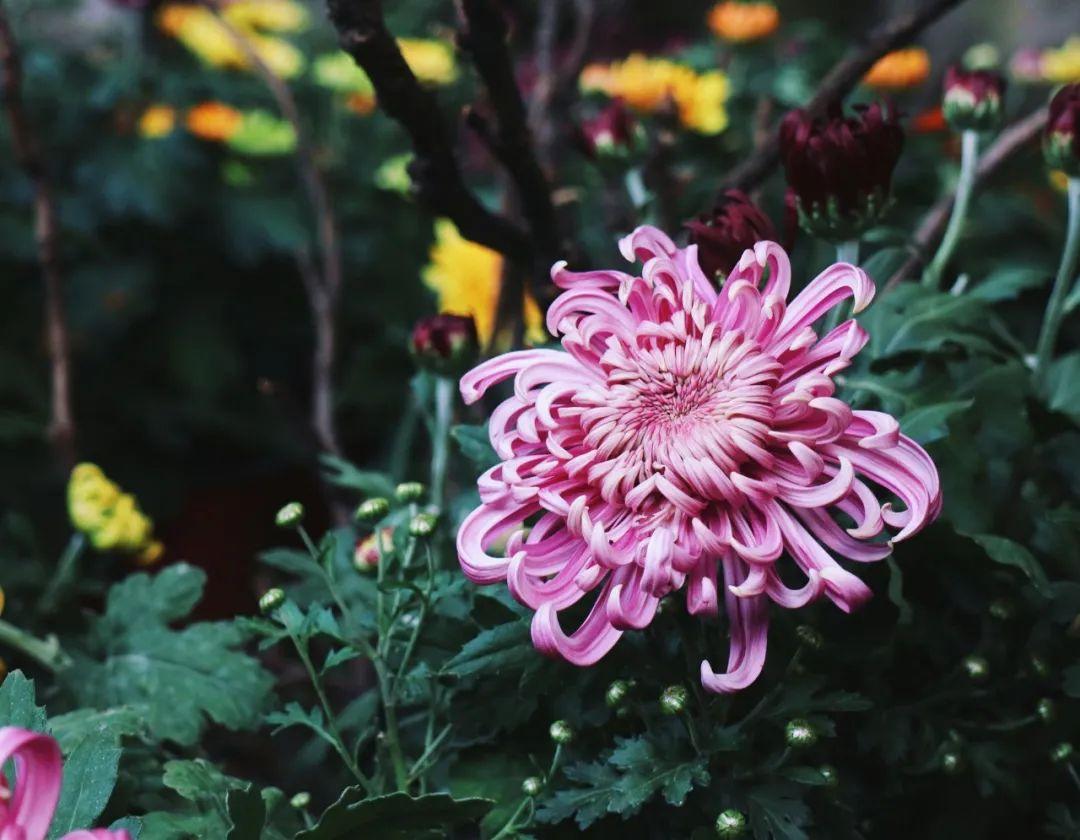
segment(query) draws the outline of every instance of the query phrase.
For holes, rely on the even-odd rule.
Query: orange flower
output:
[[[919,47],[911,47],[887,53],[874,64],[863,78],[863,84],[879,90],[899,90],[913,87],[927,80],[930,69],[930,59],[926,50]]]
[[[923,134],[940,132],[945,130],[947,126],[941,106],[934,106],[916,115],[912,121],[912,128],[915,133]]]
[[[779,12],[773,4],[768,2],[736,2],[736,0],[726,0],[713,6],[708,15],[708,25],[718,37],[733,43],[741,43],[759,40],[769,36],[778,28],[780,20]]]
[[[223,103],[209,100],[190,109],[186,118],[186,126],[190,132],[201,139],[218,142],[228,140],[238,129],[243,118],[239,111]]]

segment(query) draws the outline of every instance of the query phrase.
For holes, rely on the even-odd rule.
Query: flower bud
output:
[[[820,650],[824,643],[823,635],[811,625],[799,625],[796,629],[796,636],[801,644],[813,650]]]
[[[685,710],[688,699],[688,693],[686,688],[680,685],[673,685],[664,689],[660,697],[659,703],[662,711],[666,714],[672,715],[680,713]]]
[[[747,826],[747,821],[745,815],[739,811],[734,809],[727,809],[719,814],[716,820],[715,829],[718,836],[722,838],[736,838],[743,835]]]
[[[965,768],[965,763],[961,755],[952,751],[947,751],[941,755],[941,766],[943,771],[949,775],[955,775],[961,772]]]
[[[1048,118],[1043,139],[1043,148],[1045,160],[1050,168],[1062,170],[1070,177],[1080,177],[1080,82],[1062,87],[1050,101]]]
[[[398,484],[395,490],[395,498],[399,503],[406,504],[420,501],[424,497],[426,490],[425,486],[421,482],[412,481]]]
[[[1006,83],[1002,75],[990,70],[965,70],[956,66],[950,66],[945,74],[942,108],[946,120],[957,131],[971,130],[982,131],[996,127],[1001,122],[1003,101]]]
[[[362,574],[370,573],[377,568],[381,557],[385,556],[393,551],[393,527],[384,527],[363,538],[356,541],[353,554],[353,567]]]
[[[812,118],[803,110],[791,111],[783,120],[780,127],[781,158],[788,183],[794,194],[799,223],[810,234],[835,242],[852,240],[881,219],[889,203],[892,174],[900,155],[904,138],[894,108],[880,103],[857,108],[854,115],[846,117],[837,105],[823,118]]]
[[[1055,702],[1049,698],[1041,698],[1036,705],[1036,713],[1042,722],[1046,723],[1050,723],[1056,719],[1057,713],[1057,707]]]
[[[298,502],[290,502],[282,507],[277,513],[275,517],[275,523],[277,527],[284,528],[294,528],[300,525],[303,520],[305,514],[305,510],[302,504]]]
[[[1073,756],[1074,748],[1070,742],[1061,742],[1053,747],[1050,753],[1051,760],[1055,763],[1063,763],[1069,760]]]
[[[803,748],[812,746],[818,741],[818,733],[811,723],[807,719],[797,718],[788,722],[785,729],[785,738],[788,745],[797,748]]]
[[[1030,664],[1033,671],[1037,676],[1045,678],[1050,674],[1050,667],[1047,661],[1041,656],[1037,654],[1031,654],[1030,659]]]
[[[578,143],[583,153],[591,159],[624,158],[642,144],[642,134],[641,129],[624,103],[620,98],[614,98],[598,114],[582,123],[578,133]]]
[[[1002,598],[996,599],[990,603],[988,610],[990,615],[997,620],[1002,621],[1006,621],[1013,617],[1015,613],[1015,606],[1012,601]]]
[[[309,793],[305,791],[301,791],[294,795],[290,800],[290,804],[293,808],[301,810],[307,808],[311,801],[311,797]]]
[[[617,708],[623,703],[630,690],[630,683],[624,680],[616,680],[610,684],[605,694],[605,701],[607,706],[611,708]]]
[[[543,781],[538,777],[527,777],[523,782],[521,788],[524,795],[531,797],[535,797],[539,795],[543,788]]]
[[[282,589],[278,588],[273,588],[266,591],[260,598],[258,603],[260,611],[265,615],[275,610],[283,604],[286,596]]]
[[[823,765],[818,768],[819,772],[825,780],[825,787],[836,787],[839,782],[836,769],[830,765]]]
[[[558,720],[551,724],[549,731],[550,737],[556,744],[563,745],[570,743],[573,739],[574,735],[573,729],[567,721],[563,720]]]
[[[989,676],[990,668],[988,661],[984,658],[980,656],[968,656],[962,661],[962,666],[966,674],[972,681],[979,682],[983,681]]]
[[[689,230],[689,242],[698,246],[698,261],[707,278],[714,280],[726,276],[735,266],[745,250],[753,247],[756,242],[764,240],[777,240],[778,236],[771,221],[741,190],[728,190],[716,204],[711,214],[703,214],[683,225]]]
[[[387,499],[380,497],[374,497],[363,502],[358,506],[354,514],[355,520],[361,523],[371,524],[382,520],[390,512],[390,506]]]
[[[436,514],[428,513],[419,513],[410,520],[409,527],[409,534],[414,537],[421,538],[429,537],[435,530],[437,524],[438,518]]]
[[[422,319],[416,323],[412,333],[410,345],[414,358],[419,366],[439,375],[456,376],[468,369],[474,362],[478,354],[478,337],[475,323],[472,317],[444,313]]]

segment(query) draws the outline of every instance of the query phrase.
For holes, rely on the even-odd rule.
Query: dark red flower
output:
[[[1043,141],[1044,155],[1050,167],[1063,170],[1070,176],[1080,176],[1080,83],[1075,83],[1061,88],[1052,99],[1049,106],[1049,113]]]
[[[683,225],[690,231],[689,241],[698,246],[698,261],[706,275],[712,279],[725,275],[732,270],[745,250],[762,240],[777,240],[778,236],[771,221],[741,190],[728,190],[715,205],[711,214],[703,214]]]
[[[811,234],[836,241],[850,239],[877,221],[888,204],[892,175],[903,146],[904,136],[893,107],[880,103],[857,107],[853,115],[845,116],[837,104],[825,117],[814,119],[801,109],[787,113],[780,126],[781,158],[788,183],[795,194],[800,223]]]
[[[592,118],[584,121],[581,125],[578,133],[579,143],[584,153],[592,158],[614,154],[623,154],[631,149],[637,136],[638,125],[623,100],[616,98]]]
[[[950,66],[945,74],[942,105],[943,113],[947,121],[957,130],[987,130],[1000,123],[1006,83],[1004,78],[996,72],[985,70],[965,70],[956,66]]]
[[[478,354],[478,339],[474,319],[470,316],[463,316],[444,313],[422,319],[416,323],[411,336],[411,349],[419,365],[438,374],[457,375],[470,367],[475,361]]]

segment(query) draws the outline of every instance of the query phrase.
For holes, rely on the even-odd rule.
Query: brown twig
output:
[[[45,324],[51,371],[50,418],[46,433],[61,466],[67,470],[74,464],[76,430],[71,401],[70,344],[64,308],[63,281],[59,257],[58,234],[59,229],[54,196],[39,142],[27,118],[22,97],[23,74],[20,53],[4,6],[0,2],[0,63],[4,72],[2,95],[10,129],[15,159],[33,185],[34,231],[45,294]]]
[[[315,216],[319,253],[317,265],[306,252],[296,257],[308,299],[315,333],[315,344],[312,360],[312,393],[311,426],[321,450],[340,456],[342,451],[334,414],[334,378],[337,337],[336,307],[340,298],[343,274],[338,226],[332,202],[297,103],[288,85],[267,65],[244,34],[222,15],[217,0],[207,0],[207,5],[266,85],[284,118],[290,123],[297,139],[295,157],[301,180]]]
[[[869,69],[881,56],[907,43],[950,10],[959,5],[964,0],[930,0],[914,11],[906,11],[870,31],[862,41],[830,69],[819,85],[815,94],[805,108],[810,115],[815,117],[824,114],[830,105],[841,101],[854,88]],[[724,180],[719,193],[733,187],[748,191],[766,178],[779,162],[779,138],[775,130],[767,142],[757,149],[741,164],[733,169]]]
[[[948,222],[956,193],[947,193],[926,214],[918,226],[908,246],[911,252],[908,258],[889,279],[883,288],[883,292],[892,289],[919,269],[929,256],[931,250],[941,236]],[[976,188],[1018,151],[1037,137],[1046,123],[1048,109],[1043,107],[1005,129],[980,157],[977,167],[975,184]]]
[[[418,196],[434,213],[450,218],[464,237],[498,251],[511,259],[526,263],[532,258],[533,250],[528,232],[524,228],[484,207],[466,185],[455,155],[453,138],[434,96],[421,85],[406,63],[394,38],[385,25],[381,0],[326,0],[330,18],[338,32],[340,44],[366,72],[374,87],[381,107],[407,131],[416,156],[409,172],[418,188]]]
[[[524,102],[515,78],[513,65],[508,48],[508,30],[504,16],[491,0],[458,0],[462,23],[458,41],[462,49],[470,55],[485,86],[495,120],[494,137],[500,151],[498,156],[512,179],[520,206],[527,221],[533,243],[535,259],[544,270],[558,257],[561,249],[556,217],[551,198],[551,186],[536,156]]]

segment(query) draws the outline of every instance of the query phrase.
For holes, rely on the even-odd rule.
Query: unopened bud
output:
[[[1042,722],[1049,723],[1056,719],[1057,713],[1057,707],[1055,702],[1049,698],[1041,698],[1036,705],[1036,713]]]
[[[298,502],[290,502],[281,508],[277,513],[275,517],[275,524],[281,528],[294,528],[301,524],[305,514],[305,510],[302,504]]]
[[[624,680],[616,680],[610,684],[605,694],[605,701],[607,706],[611,708],[616,708],[620,706],[628,694],[630,689],[629,683]]]
[[[961,772],[964,768],[965,764],[961,755],[952,751],[947,751],[941,755],[941,766],[943,771],[949,775],[955,775]]]
[[[543,788],[543,781],[538,777],[527,777],[523,782],[521,788],[524,795],[531,797],[535,797],[539,795]]]
[[[413,517],[409,524],[409,532],[412,537],[423,538],[429,537],[435,531],[438,519],[437,515],[429,513],[420,513]]]
[[[976,682],[984,681],[989,676],[990,668],[988,661],[983,656],[967,656],[963,661],[962,666],[965,672],[970,679]]]
[[[406,504],[416,502],[422,499],[426,491],[425,487],[421,482],[412,481],[398,484],[395,490],[395,497],[399,503]]]
[[[380,521],[390,512],[390,506],[388,500],[381,497],[375,497],[362,502],[355,511],[354,517],[358,522],[370,524]]]
[[[660,697],[660,706],[662,711],[666,714],[672,715],[680,713],[685,710],[688,699],[688,693],[686,688],[680,685],[673,685],[664,689]]]
[[[739,811],[734,809],[727,809],[718,816],[715,825],[715,829],[718,836],[722,838],[736,838],[743,835],[747,826],[747,821],[745,815]]]
[[[301,810],[307,808],[311,801],[311,795],[307,792],[299,792],[290,799],[290,804],[293,808]]]
[[[1071,758],[1074,751],[1073,745],[1068,742],[1061,742],[1052,748],[1050,755],[1051,760],[1055,763],[1062,763],[1067,761]]]
[[[260,598],[258,603],[260,611],[265,615],[275,610],[283,604],[286,596],[282,589],[278,588],[273,588],[266,591]]]
[[[799,748],[811,747],[818,741],[818,733],[811,723],[807,719],[797,718],[788,722],[785,729],[785,738],[789,746]]]
[[[569,723],[564,720],[558,720],[551,724],[549,731],[551,739],[557,744],[564,745],[570,743],[573,739],[574,735],[573,730]]]

